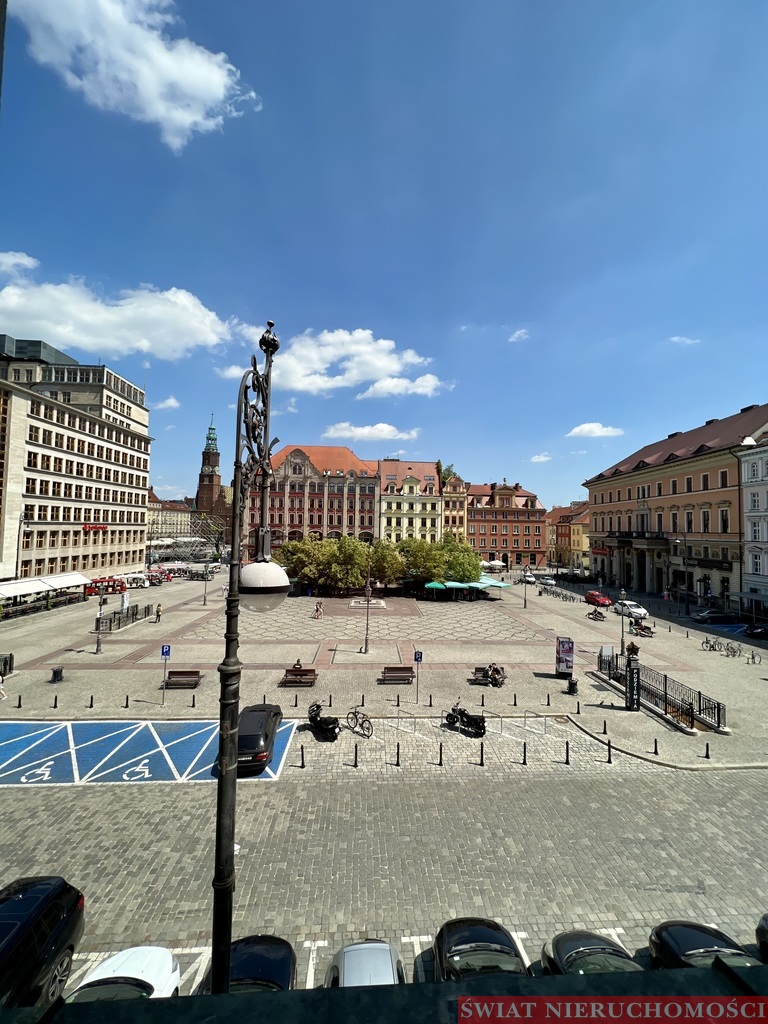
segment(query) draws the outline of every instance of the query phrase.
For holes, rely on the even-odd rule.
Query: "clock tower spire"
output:
[[[216,430],[213,423],[213,415],[206,436],[206,442],[202,454],[201,469],[199,475],[196,499],[196,507],[198,512],[210,512],[221,491],[220,462]]]

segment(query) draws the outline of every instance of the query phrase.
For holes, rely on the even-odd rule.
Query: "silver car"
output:
[[[377,940],[366,940],[343,947],[335,954],[325,974],[324,987],[358,987],[380,985],[405,984],[407,979],[403,963],[395,949],[388,943]]]

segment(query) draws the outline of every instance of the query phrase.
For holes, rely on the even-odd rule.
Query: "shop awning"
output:
[[[65,589],[76,586],[81,586],[91,582],[90,578],[78,572],[72,572],[55,575],[43,576],[38,578],[40,582],[44,582],[55,589]]]
[[[0,596],[6,598],[13,598],[51,591],[53,588],[47,583],[40,578],[30,579],[17,580],[0,584]]]
[[[432,581],[425,584],[425,589],[446,589],[446,585],[441,582],[436,581]]]

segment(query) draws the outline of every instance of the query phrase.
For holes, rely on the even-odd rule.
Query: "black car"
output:
[[[251,993],[294,989],[296,984],[296,955],[290,943],[279,937],[267,935],[254,935],[237,940],[231,944],[230,991]],[[195,994],[207,994],[211,992],[211,975],[210,967],[197,989]]]
[[[715,958],[719,957],[729,965],[735,967],[759,966],[759,962],[730,937],[714,927],[684,920],[671,920],[654,927],[649,936],[649,945],[653,967],[678,968],[706,968],[711,966]]]
[[[544,973],[553,975],[628,972],[643,971],[642,967],[633,960],[628,952],[620,943],[609,936],[584,930],[571,930],[560,933],[542,947],[541,961]]]
[[[532,973],[521,949],[507,930],[494,920],[468,917],[451,920],[442,926],[435,937],[434,948],[435,978],[439,981],[458,981],[477,975],[491,973],[512,973],[526,975]]]
[[[768,914],[764,914],[761,918],[756,929],[756,941],[761,959],[768,965]]]
[[[271,704],[260,704],[246,707],[240,712],[238,731],[238,749],[237,770],[239,774],[263,770],[272,760],[275,737],[279,726],[282,721],[282,710],[280,706]]]
[[[746,625],[744,632],[744,635],[753,639],[768,640],[768,625],[756,623]]]
[[[71,970],[72,958],[84,932],[84,895],[59,876],[40,876],[19,879],[0,889],[0,1008],[50,1005],[62,994]]]
[[[707,625],[728,624],[737,624],[741,621],[739,615],[733,612],[721,611],[712,608],[708,608],[698,612],[694,613],[691,617],[694,622]]]

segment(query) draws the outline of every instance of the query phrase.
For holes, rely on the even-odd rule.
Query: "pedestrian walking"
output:
[[[4,676],[0,672],[0,700],[4,700],[7,699],[7,695],[4,689]]]
[[[313,618],[318,619],[321,617],[321,606],[319,601],[317,601],[314,609]]]
[[[322,619],[323,617],[323,602],[319,601],[317,605],[317,612],[318,610],[317,618]]]
[[[161,603],[158,603],[156,607],[155,623],[160,623],[163,611]]]

